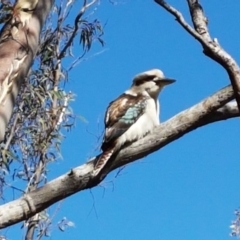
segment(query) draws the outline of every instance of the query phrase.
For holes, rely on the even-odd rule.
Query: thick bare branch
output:
[[[191,14],[193,24],[195,29],[205,40],[206,41],[211,42],[212,40],[209,34],[208,28],[207,25],[208,21],[206,17],[204,15],[202,7],[197,0],[188,0],[189,9]]]
[[[211,38],[207,28],[207,23],[206,18],[204,14],[203,9],[200,4],[198,0],[186,0],[188,1],[189,9],[191,14],[192,20],[196,30],[202,32],[202,34],[199,32],[201,35],[205,36],[205,45],[203,45],[204,51],[206,55],[216,61],[222,66],[223,66],[228,73],[230,80],[234,90],[235,96],[238,105],[239,111],[240,109],[240,69],[238,65],[232,57],[221,47],[217,41],[215,41],[211,40]]]
[[[105,174],[101,176],[92,177],[93,164],[97,157],[93,158],[89,162],[78,167],[50,182],[44,186],[29,193],[27,193],[19,199],[0,206],[0,228],[3,228],[28,218],[48,207],[54,203],[71,195],[79,191],[96,186],[104,178],[106,174],[116,168],[132,162],[149,154],[163,147],[173,141],[179,138],[185,134],[199,127],[214,121],[219,121],[227,118],[236,116],[236,112],[234,111],[234,107],[227,103],[235,97],[231,86],[228,86],[194,106],[184,111],[157,127],[153,133],[125,148],[120,151],[110,166],[106,166]]]
[[[164,1],[162,0],[155,0],[156,4],[157,3],[174,16],[175,16],[177,20],[184,29],[188,32],[201,43],[205,54],[209,57],[214,60],[222,66],[227,72],[234,90],[235,97],[240,111],[240,69],[238,65],[234,59],[222,48],[216,39],[212,39],[209,33],[207,26],[207,19],[204,14],[203,9],[198,0],[187,0],[194,27],[194,29],[187,23],[181,13],[176,9]]]
[[[205,125],[213,122],[225,120],[232,118],[238,117],[239,116],[239,112],[237,104],[235,101],[228,103],[221,108],[217,110],[214,114],[212,114],[205,119],[202,120],[202,125]]]
[[[19,0],[16,4],[13,11],[13,17],[7,22],[2,31],[0,37],[0,141],[4,140],[5,131],[11,116],[17,95],[22,84],[27,75],[35,55],[38,48],[40,32],[47,15],[48,14],[53,3],[53,0],[50,1],[46,0],[36,0],[32,1],[28,0]]]

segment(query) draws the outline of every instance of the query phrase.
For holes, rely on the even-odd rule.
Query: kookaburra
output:
[[[93,174],[95,177],[102,170],[112,155],[121,149],[124,145],[129,144],[143,137],[154,129],[160,123],[159,118],[159,112],[160,108],[158,98],[159,92],[166,86],[176,81],[172,79],[166,78],[161,70],[157,69],[153,69],[139,74],[134,77],[131,88],[126,91],[115,100],[110,103],[105,114],[105,132],[103,142],[101,148],[103,152],[99,157],[94,167]]]

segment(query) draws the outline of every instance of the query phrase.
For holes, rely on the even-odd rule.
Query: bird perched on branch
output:
[[[159,105],[158,96],[160,92],[165,86],[176,81],[172,79],[166,78],[161,70],[157,69],[153,69],[139,74],[134,77],[131,88],[126,91],[115,100],[110,103],[105,114],[105,132],[103,142],[101,148],[103,152],[98,159],[94,167],[93,174],[95,176],[99,174],[113,154],[120,150],[124,145],[129,144],[140,139],[153,130],[160,123],[159,118]]]

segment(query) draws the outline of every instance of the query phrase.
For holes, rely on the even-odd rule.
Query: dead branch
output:
[[[240,69],[238,65],[234,59],[222,48],[216,39],[211,38],[210,34],[207,27],[208,21],[204,14],[203,9],[198,0],[187,0],[191,17],[194,27],[193,29],[186,21],[183,16],[179,11],[169,4],[163,0],[155,0],[155,2],[165,9],[171,14],[176,17],[177,20],[183,28],[195,38],[197,39],[202,46],[204,54],[221,65],[227,72],[229,76],[230,81],[233,87],[235,96],[238,106],[240,111]]]

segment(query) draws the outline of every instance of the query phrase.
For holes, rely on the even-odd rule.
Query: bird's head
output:
[[[132,89],[135,91],[142,92],[146,92],[152,97],[157,97],[160,91],[167,85],[174,83],[175,81],[174,79],[166,78],[161,70],[157,69],[153,69],[139,74],[135,76],[133,80]]]

